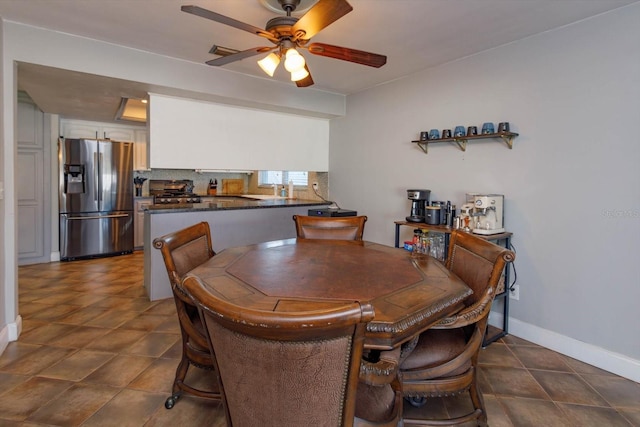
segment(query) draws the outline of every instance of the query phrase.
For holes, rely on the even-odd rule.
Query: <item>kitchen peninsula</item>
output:
[[[150,205],[144,213],[144,286],[150,301],[172,297],[172,292],[163,259],[159,250],[154,249],[152,242],[155,238],[181,229],[202,221],[208,222],[210,226],[213,248],[216,253],[226,248],[296,237],[293,215],[307,215],[309,209],[316,207],[326,207],[329,203],[316,200],[291,199],[276,197],[256,199],[246,196],[217,196],[206,199],[213,199],[202,203],[165,205]]]

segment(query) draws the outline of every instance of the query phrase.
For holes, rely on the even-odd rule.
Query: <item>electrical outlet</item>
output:
[[[312,185],[313,189],[318,190],[318,184],[317,182],[313,182]]]
[[[516,284],[514,286],[513,284],[513,289],[510,289],[509,294],[510,299],[519,300],[519,286],[520,285]]]

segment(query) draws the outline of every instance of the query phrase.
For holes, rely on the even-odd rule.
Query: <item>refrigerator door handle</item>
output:
[[[94,159],[93,158],[94,164],[94,201],[98,201],[99,199],[99,168],[97,167],[98,163],[98,153],[94,151],[93,155]]]
[[[67,219],[70,220],[84,220],[99,219],[116,218],[120,218],[127,217],[130,215],[128,214],[116,214],[112,215],[94,216],[86,216],[76,217],[68,216]]]
[[[100,179],[99,186],[98,201],[102,202],[102,195],[103,187],[104,183],[102,181],[102,174],[104,173],[103,164],[103,153],[99,151],[98,157],[99,155],[98,171]],[[100,210],[104,209],[103,208],[102,203],[100,204]]]

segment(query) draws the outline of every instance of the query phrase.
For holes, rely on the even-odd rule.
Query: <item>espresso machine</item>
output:
[[[418,189],[411,189],[407,191],[407,195],[408,199],[412,202],[410,215],[405,218],[409,222],[420,223],[425,222],[425,206],[428,206],[429,200],[430,190]]]
[[[476,234],[487,235],[491,235],[501,233],[505,231],[504,226],[504,196],[496,194],[473,194],[473,210],[472,214],[473,224],[472,232]]]

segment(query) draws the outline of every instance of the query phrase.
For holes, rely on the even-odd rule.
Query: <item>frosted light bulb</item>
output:
[[[286,57],[284,65],[286,70],[290,72],[293,72],[304,68],[306,62],[305,61],[303,56],[299,54],[294,48],[287,50]]]

